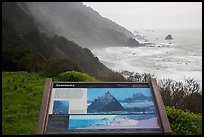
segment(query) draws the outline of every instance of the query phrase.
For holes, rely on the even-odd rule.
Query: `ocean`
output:
[[[179,81],[183,81],[188,78],[193,78],[199,83],[202,89],[202,30],[190,29],[180,29],[175,30],[171,29],[165,29],[161,30],[136,30],[132,30],[133,34],[135,34],[135,38],[141,43],[149,43],[148,46],[138,47],[114,47],[110,45],[106,45],[105,48],[96,48],[92,49],[93,54],[98,57],[101,62],[109,68],[114,71],[121,72],[125,70],[130,71],[136,73],[149,73],[153,75],[158,80],[169,78]],[[165,37],[170,34],[171,34],[173,38],[172,40],[165,40]]]
[[[75,119],[74,120],[74,116],[70,118],[69,123],[69,129],[87,128],[96,127],[101,127],[102,130],[104,126],[105,127],[110,126],[110,123],[114,121],[115,122],[120,119],[138,120],[144,120],[157,117],[157,115],[155,114],[144,114],[138,115],[138,114],[136,115],[112,115],[114,117],[110,118],[111,117],[107,118],[107,116],[111,116],[109,115],[100,115],[100,117],[104,117],[105,118],[94,119],[92,118],[88,119],[85,117],[90,117],[93,115],[86,116],[88,115],[84,116],[81,116],[81,119],[79,119],[80,115],[76,116],[79,118]],[[131,125],[131,123],[128,124]]]
[[[91,126],[106,126],[106,122],[110,121],[107,119],[108,120],[98,119],[70,119],[69,122],[69,129],[70,129],[85,128]]]

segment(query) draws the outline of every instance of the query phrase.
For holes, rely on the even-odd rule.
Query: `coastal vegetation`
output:
[[[2,131],[3,135],[26,135],[35,134],[35,130],[36,131],[42,96],[44,87],[46,75],[43,73],[39,73],[34,72],[30,73],[26,72],[2,72]],[[195,113],[179,109],[174,106],[166,106],[165,108],[172,130],[172,134],[185,135],[193,135],[202,134],[202,117],[200,113]],[[54,81],[59,81],[64,75],[68,78],[67,80],[71,81],[70,77],[73,78],[73,81],[85,81],[94,82],[99,81],[94,78],[85,74],[77,72],[71,71],[67,71],[69,72],[64,72],[53,78]]]
[[[98,80],[93,77],[90,76],[84,73],[73,71],[65,71],[67,72],[60,73],[58,77],[59,81],[78,82],[82,82],[80,81],[87,82],[99,82]]]

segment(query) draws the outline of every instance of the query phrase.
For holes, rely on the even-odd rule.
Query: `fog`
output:
[[[202,2],[84,2],[82,3],[88,6],[99,12],[102,16],[108,18],[117,23],[125,27],[130,30],[139,29],[201,29],[202,27]]]

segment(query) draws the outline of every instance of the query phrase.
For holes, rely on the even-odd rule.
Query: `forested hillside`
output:
[[[84,72],[101,80],[107,81],[124,80],[120,74],[113,72],[100,62],[97,57],[95,57],[89,49],[81,47],[74,42],[66,39],[65,37],[56,35],[50,35],[45,28],[36,21],[28,10],[26,10],[26,6],[18,3],[2,3],[2,39],[2,66],[3,70],[16,71],[24,70],[29,71],[37,71],[58,72],[62,72],[68,70],[73,70],[80,71]]]

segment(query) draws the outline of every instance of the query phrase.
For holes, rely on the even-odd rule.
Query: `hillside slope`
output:
[[[33,15],[42,25],[52,33],[53,32],[59,35],[65,36],[68,39],[74,41],[81,46],[90,48],[94,46],[124,46],[126,41],[130,38],[134,36],[133,34],[123,27],[108,19],[101,16],[98,12],[93,10],[92,8],[88,7],[82,3],[78,2],[26,2],[27,8]]]
[[[2,56],[3,60],[2,68],[6,70],[25,70],[26,67],[32,70],[40,71],[44,68],[48,68],[46,62],[49,60],[53,61],[55,60],[64,59],[69,60],[65,62],[65,69],[70,70],[73,68],[80,68],[78,69],[72,69],[75,70],[79,70],[97,78],[106,81],[110,81],[123,80],[124,78],[118,73],[113,72],[100,62],[97,57],[95,57],[89,49],[80,47],[79,45],[72,41],[67,40],[65,37],[54,35],[56,34],[50,35],[38,21],[34,19],[32,15],[26,8],[25,4],[12,2],[10,3],[6,3],[4,2],[2,6],[2,40],[3,38],[2,47],[3,52]],[[61,62],[57,67],[63,64]]]

